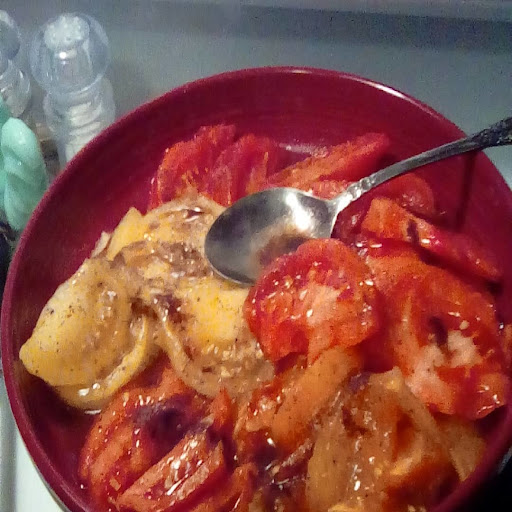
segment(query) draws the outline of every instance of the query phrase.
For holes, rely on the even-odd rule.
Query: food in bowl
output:
[[[43,310],[30,339],[21,348],[20,357],[28,371],[46,381],[68,405],[97,415],[81,449],[78,473],[97,510],[146,511],[302,510],[312,512],[423,510],[438,502],[475,469],[486,446],[485,420],[508,402],[511,327],[502,324],[489,283],[498,283],[503,273],[489,250],[465,234],[445,229],[430,185],[414,174],[398,178],[371,193],[338,219],[332,239],[307,241],[295,252],[272,261],[250,290],[227,282],[213,274],[204,257],[203,242],[209,227],[222,210],[241,196],[271,186],[294,186],[328,198],[342,191],[347,184],[375,170],[390,148],[386,134],[367,134],[308,155],[298,154],[261,135],[239,134],[233,124],[202,127],[193,137],[168,148],[153,181],[146,215],[131,208],[111,234],[103,233],[92,253],[73,276],[58,288]]]

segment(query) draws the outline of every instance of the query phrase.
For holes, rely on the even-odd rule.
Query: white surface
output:
[[[18,0],[2,0],[2,5],[18,22],[24,34],[32,34],[37,26],[63,10],[85,12],[97,18],[109,35],[112,51],[112,64],[109,72],[118,109],[121,114],[182,83],[226,70],[263,65],[303,65],[344,70],[383,82],[421,99],[442,113],[469,133],[501,118],[512,115],[512,24],[494,22],[328,12],[304,10],[270,9],[229,5],[208,5],[122,0],[90,0],[22,2]],[[8,464],[15,478],[11,481],[0,473],[0,512],[55,512],[59,510],[39,479],[18,436],[14,446],[15,464]],[[489,150],[489,154],[511,185],[512,181],[512,147]],[[505,2],[491,2],[509,7],[510,2]],[[0,455],[2,464],[6,457],[3,450]],[[7,500],[14,494],[12,504]]]
[[[22,512],[61,512],[61,509],[57,506],[45,487],[36,470],[15,427],[8,404],[4,383],[0,375],[0,512],[12,512],[17,511]]]
[[[19,435],[15,434],[15,441],[16,465],[15,467],[16,475],[14,499],[12,502],[13,511],[24,512],[61,512],[62,509],[56,504],[41,480],[31,460]]]
[[[15,488],[15,474],[18,474],[14,471],[15,457],[16,451],[14,445],[14,425],[11,417],[4,384],[0,370],[0,506],[0,510],[5,511],[10,511],[13,507],[12,500],[14,496]]]

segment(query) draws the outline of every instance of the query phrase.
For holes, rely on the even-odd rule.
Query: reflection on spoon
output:
[[[211,265],[221,276],[242,284],[251,284],[257,279],[263,267],[281,255],[293,251],[303,242],[312,238],[326,238],[330,236],[338,214],[350,204],[367,192],[387,181],[424,165],[459,154],[495,146],[512,144],[512,118],[507,118],[478,133],[430,150],[385,168],[351,185],[340,195],[330,200],[323,200],[301,191],[291,188],[273,188],[244,197],[223,212],[214,223],[208,232],[205,243],[205,254]]]

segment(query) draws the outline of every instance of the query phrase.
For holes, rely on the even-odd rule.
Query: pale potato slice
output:
[[[156,298],[156,309],[165,331],[165,336],[159,338],[157,342],[167,354],[176,372],[185,383],[200,393],[212,397],[216,396],[221,388],[225,388],[232,398],[238,398],[273,377],[273,365],[266,360],[256,340],[250,331],[243,317],[242,309],[248,291],[230,284],[213,275],[208,275],[203,277],[180,279],[170,294]]]
[[[112,261],[122,248],[136,241],[143,240],[147,229],[147,222],[145,222],[144,218],[138,210],[132,207],[128,211],[125,215],[112,234],[106,250],[106,258]]]
[[[113,260],[120,251],[131,244],[142,241],[161,244],[185,243],[198,249],[204,255],[204,240],[207,232],[216,217],[225,209],[213,201],[201,196],[185,197],[184,198],[166,203],[143,216],[135,208],[131,208],[123,218],[113,233],[106,251],[106,259]]]
[[[215,396],[221,387],[226,387],[232,397],[242,394],[273,374],[273,369],[264,359],[257,342],[251,334],[243,317],[243,305],[249,290],[228,283],[214,274],[204,255],[204,241],[209,228],[223,208],[209,199],[195,195],[169,202],[141,217],[135,212],[128,213],[111,237],[106,253],[116,267],[122,268],[133,289],[133,295],[159,317],[165,334],[156,342],[168,355],[180,378],[197,391],[208,396]]]
[[[31,336],[20,350],[20,358],[28,371],[44,380],[52,386],[77,386],[88,387],[109,375],[118,364],[124,353],[128,351],[131,343],[129,333],[131,306],[127,291],[122,281],[116,277],[109,262],[104,259],[87,259],[75,274],[59,287],[43,309]]]
[[[180,334],[194,344],[194,348],[199,349],[203,354],[225,350],[240,336],[245,326],[243,315],[243,305],[248,294],[248,288],[242,288],[212,275],[197,279],[193,282],[181,280],[174,294],[181,304],[180,310],[185,319],[181,326]]]
[[[171,243],[180,242],[185,242],[189,245],[198,249],[204,256],[204,241],[209,228],[213,222],[224,210],[222,206],[204,196],[195,195],[184,197],[164,204],[145,215],[144,219],[148,228],[146,240]]]
[[[156,346],[153,339],[158,333],[156,329],[155,320],[149,318],[145,315],[135,316],[130,326],[131,349],[125,353],[119,363],[108,376],[88,387],[76,386],[60,386],[56,388],[57,393],[69,404],[82,409],[100,409],[114,394],[118,390],[126,384],[150,362],[156,354]]]
[[[58,393],[70,404],[83,408],[100,407],[112,394],[146,366],[154,353],[161,348],[166,351],[180,376],[199,392],[212,396],[224,385],[235,395],[245,392],[273,374],[243,318],[242,309],[248,290],[227,283],[214,275],[204,255],[204,240],[210,226],[223,208],[211,200],[196,195],[167,203],[145,215],[131,207],[112,234],[103,233],[91,256],[69,280],[59,287],[42,312],[32,336],[21,349],[20,358],[28,370],[56,388]],[[145,320],[137,319],[137,314],[142,315]]]

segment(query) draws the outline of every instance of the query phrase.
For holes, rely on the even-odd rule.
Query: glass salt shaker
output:
[[[115,109],[111,84],[105,76],[110,56],[108,39],[101,25],[93,18],[85,14],[65,13],[50,20],[41,27],[35,35],[30,48],[30,65],[34,78],[46,92],[43,106],[47,124],[56,142],[61,166],[65,165],[76,153],[100,132],[114,121]]]
[[[21,38],[19,29],[16,23],[6,11],[0,10],[0,95],[3,99],[13,117],[20,118],[28,124],[30,123],[28,118],[31,104],[31,87],[29,78],[18,66],[16,61],[21,45]]]

